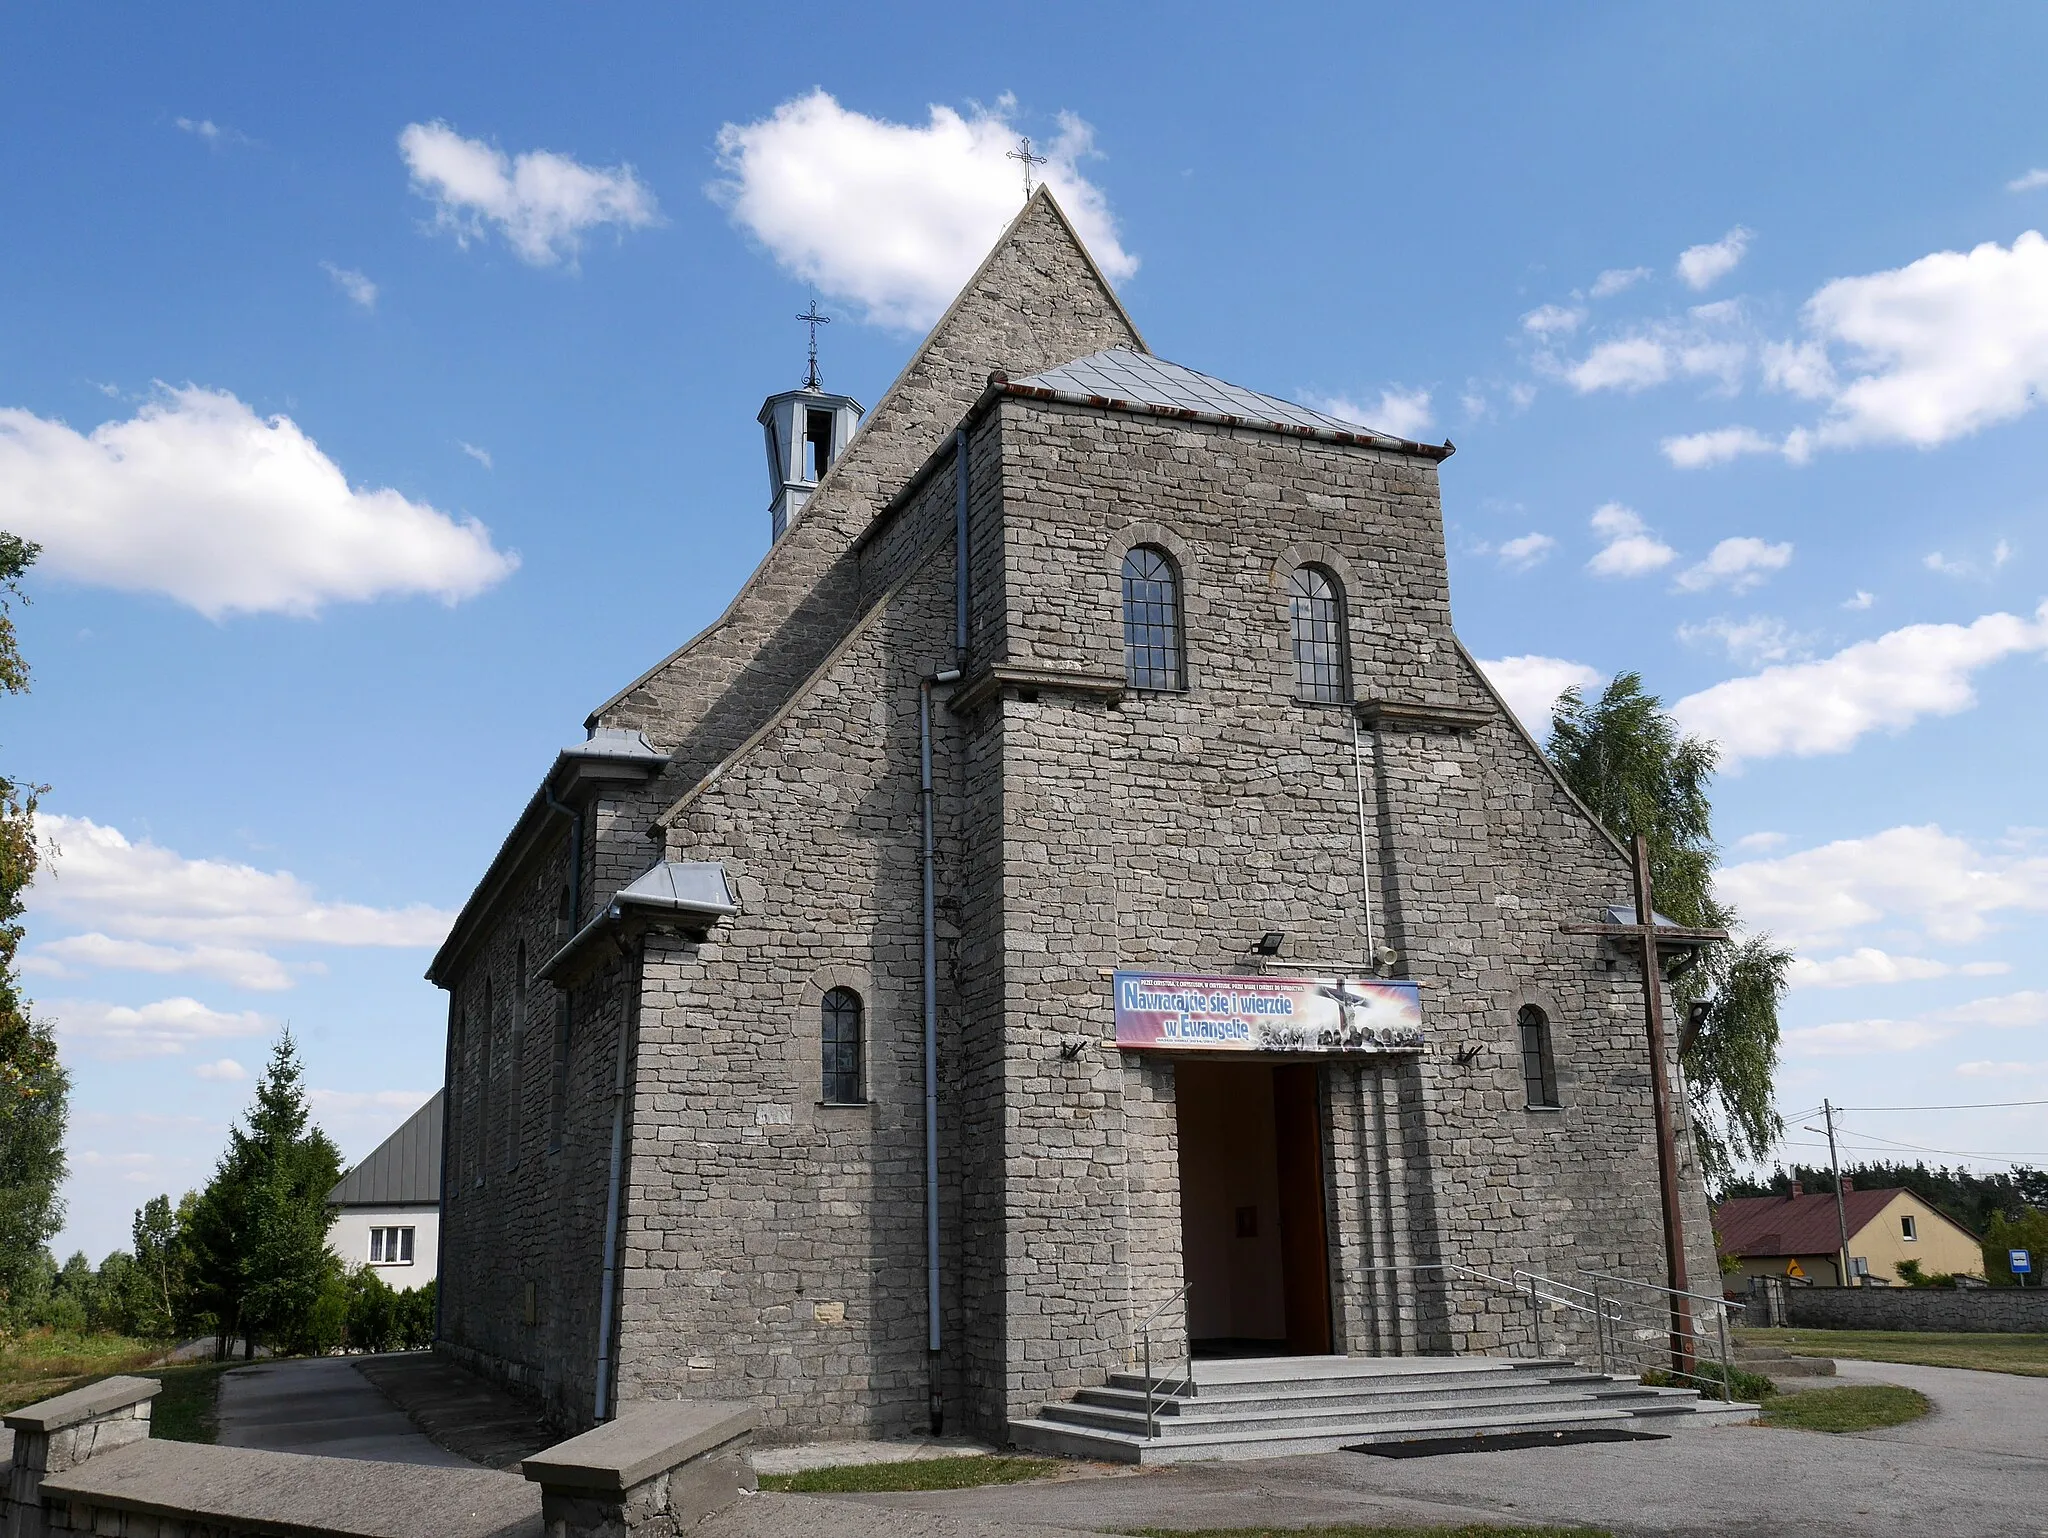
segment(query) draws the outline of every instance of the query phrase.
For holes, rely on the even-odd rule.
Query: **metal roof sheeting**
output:
[[[1722,1254],[1758,1257],[1833,1255],[1840,1246],[1835,1196],[1831,1193],[1726,1199],[1713,1211],[1713,1221]],[[1853,1189],[1843,1193],[1843,1214],[1852,1244],[1865,1226],[1876,1219],[1901,1192],[1899,1188],[1876,1190]]]
[[[439,1204],[441,1196],[441,1166],[444,1094],[438,1090],[428,1101],[334,1187],[327,1198],[330,1206],[357,1207]]]
[[[1336,418],[1297,404],[1255,392],[1150,355],[1120,348],[1107,350],[1011,382],[1015,385],[1168,408],[1203,412],[1255,422],[1348,433],[1376,434],[1379,430]]]

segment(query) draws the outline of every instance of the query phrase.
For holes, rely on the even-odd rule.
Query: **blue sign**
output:
[[[2014,1249],[2009,1251],[2009,1264],[2011,1271],[2018,1275],[2030,1274],[2031,1269],[2030,1258],[2030,1252],[2023,1249]]]

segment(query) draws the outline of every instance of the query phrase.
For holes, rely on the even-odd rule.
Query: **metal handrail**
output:
[[[1583,1290],[1519,1268],[1506,1278],[1455,1263],[1429,1263],[1400,1266],[1382,1266],[1361,1268],[1367,1273],[1409,1273],[1434,1272],[1506,1289],[1529,1298],[1534,1345],[1538,1358],[1544,1354],[1542,1305],[1546,1303],[1575,1312],[1595,1315],[1598,1335],[1596,1309],[1542,1289],[1549,1288],[1586,1294]]]
[[[1151,1327],[1160,1314],[1177,1302],[1191,1298],[1192,1282],[1185,1282],[1178,1290],[1153,1308],[1135,1329],[1141,1340],[1142,1365],[1145,1387],[1145,1410],[1146,1432],[1148,1439],[1156,1439],[1158,1432],[1156,1420],[1156,1384],[1152,1370],[1151,1347]],[[1185,1306],[1182,1321],[1186,1346],[1183,1373],[1179,1383],[1179,1390],[1186,1390],[1192,1386],[1192,1325]]]
[[[1674,1299],[1681,1298],[1713,1304],[1718,1338],[1718,1383],[1724,1403],[1733,1403],[1732,1380],[1734,1369],[1728,1331],[1728,1320],[1732,1305],[1723,1297],[1648,1283],[1581,1266],[1578,1273]],[[1600,1352],[1602,1372],[1606,1372],[1606,1317],[1603,1303],[1596,1331]],[[1715,1382],[1715,1378],[1702,1373],[1685,1371],[1674,1364],[1669,1370],[1672,1377],[1690,1378],[1702,1383]]]

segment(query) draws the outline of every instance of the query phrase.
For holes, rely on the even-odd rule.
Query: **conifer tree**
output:
[[[1576,688],[1565,691],[1555,707],[1548,751],[1567,783],[1609,831],[1626,844],[1640,832],[1648,845],[1657,910],[1688,927],[1737,929],[1740,917],[1713,896],[1712,883],[1718,860],[1707,790],[1719,758],[1714,743],[1684,735],[1635,672],[1621,672],[1592,704]],[[1671,991],[1681,1004],[1710,999],[1703,1025],[1681,1037],[1681,1059],[1701,1161],[1709,1179],[1727,1176],[1736,1161],[1763,1159],[1784,1130],[1772,1096],[1780,1035],[1777,1013],[1793,954],[1761,932],[1706,946],[1698,963],[1674,980]]]

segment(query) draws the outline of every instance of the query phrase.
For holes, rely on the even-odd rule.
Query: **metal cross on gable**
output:
[[[813,297],[806,312],[799,313],[795,318],[807,324],[809,329],[808,372],[805,388],[811,390],[821,390],[821,384],[817,359],[817,327],[831,323],[831,317],[819,313],[815,297]]]
[[[1025,197],[1028,202],[1033,192],[1032,167],[1047,164],[1047,157],[1037,155],[1032,152],[1032,142],[1029,136],[1020,136],[1019,149],[1008,152],[1005,157],[1022,162]]]

